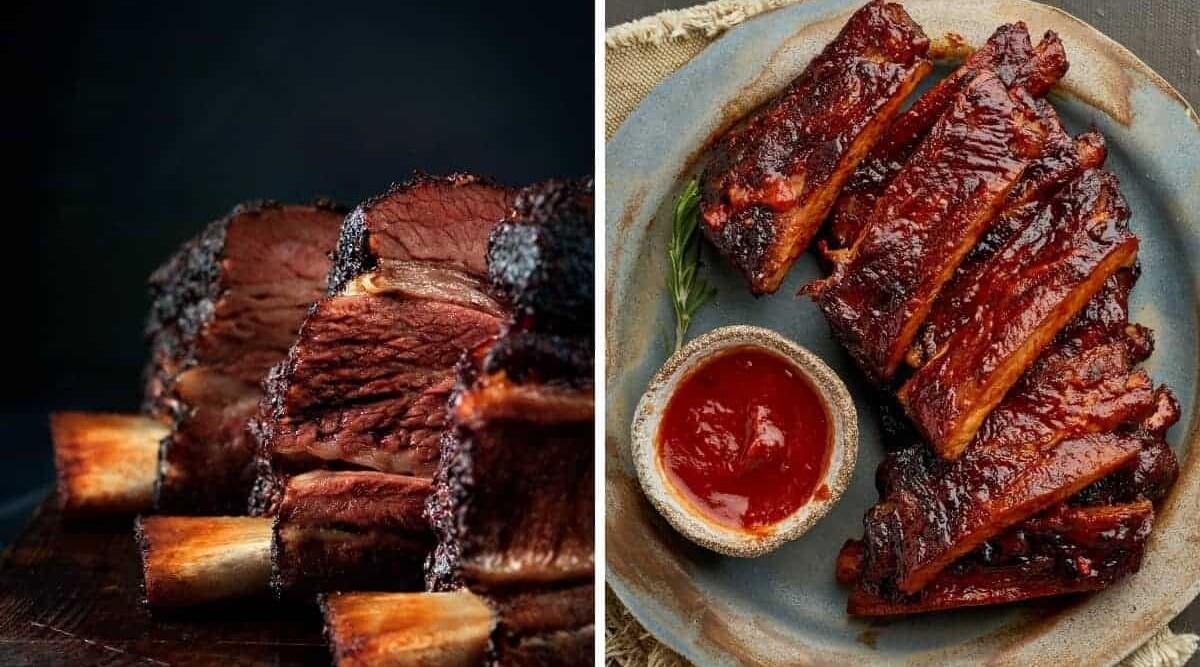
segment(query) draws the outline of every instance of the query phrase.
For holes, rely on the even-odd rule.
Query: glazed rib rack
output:
[[[1174,396],[1136,366],[1152,352],[1151,333],[1128,319],[1128,296],[1137,279],[1137,237],[1129,227],[1130,212],[1115,176],[1102,169],[1107,147],[1096,130],[1070,138],[1049,101],[1040,99],[1067,70],[1063,46],[1051,32],[1033,49],[1023,24],[1001,26],[986,44],[894,121],[842,192],[820,250],[832,274],[807,288],[864,374],[896,401],[887,408],[904,415],[887,435],[892,450],[876,474],[880,500],[864,517],[864,537],[847,543],[838,556],[837,579],[852,587],[847,610],[854,615],[906,614],[1097,590],[1138,569],[1153,522],[1153,504],[1174,482],[1178,464],[1164,436],[1180,415]]]
[[[837,68],[879,74],[897,66],[902,51],[908,80],[920,80],[928,71],[928,40],[900,5],[876,0],[856,11],[832,43],[782,93],[717,141],[701,178],[704,230],[719,252],[747,277],[752,294],[774,291],[791,262],[817,232],[813,217],[825,219],[816,254],[830,274],[806,286],[838,340],[882,397],[890,453],[876,474],[880,500],[864,517],[864,538],[848,542],[837,559],[838,580],[852,587],[847,610],[857,615],[889,615],[974,606],[1099,589],[1138,569],[1153,522],[1153,504],[1173,483],[1178,466],[1165,435],[1180,416],[1173,394],[1136,366],[1152,352],[1151,332],[1129,320],[1128,299],[1139,273],[1138,242],[1117,178],[1103,168],[1108,148],[1096,129],[1071,137],[1046,96],[1068,70],[1067,52],[1058,36],[1048,31],[1035,46],[1024,23],[999,26],[984,44],[901,112],[865,82],[855,100],[879,101],[878,108],[826,101],[818,110],[796,99],[840,80]],[[831,154],[816,164],[810,159],[823,127],[845,127]],[[894,39],[884,48],[862,47],[861,37],[886,25]],[[850,65],[857,57],[879,63],[879,72]]]

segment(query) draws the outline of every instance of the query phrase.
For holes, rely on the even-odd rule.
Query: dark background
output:
[[[1046,4],[1061,8],[1089,23],[1128,48],[1172,84],[1196,107],[1200,104],[1200,0],[1041,0]],[[698,0],[607,0],[605,22],[610,26],[659,12],[665,9],[677,9],[697,4]],[[1170,626],[1177,632],[1200,632],[1200,600],[1196,600]],[[1187,662],[1187,667],[1200,667],[1200,653]]]
[[[59,409],[134,411],[140,399],[146,276],[181,243],[241,200],[264,198],[303,203],[324,194],[350,206],[420,169],[433,173],[470,170],[516,185],[552,176],[578,176],[593,170],[593,7],[591,2],[346,2],[38,3],[6,7],[1,23],[5,82],[2,90],[4,222],[5,307],[0,311],[9,371],[0,386],[0,545],[12,538],[49,487],[53,472],[46,414]]]

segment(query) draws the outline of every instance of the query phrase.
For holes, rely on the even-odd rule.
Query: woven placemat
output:
[[[606,85],[605,138],[611,138],[620,125],[658,83],[692,59],[723,32],[756,15],[804,0],[718,0],[686,9],[668,11],[610,28],[606,33],[605,69]],[[610,590],[606,595],[606,660],[610,667],[685,667],[688,662],[654,639],[632,616]],[[1196,651],[1200,638],[1192,634],[1176,634],[1164,626],[1144,645],[1120,663],[1120,667],[1182,667]]]

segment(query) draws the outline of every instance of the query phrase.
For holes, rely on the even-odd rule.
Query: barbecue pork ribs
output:
[[[830,215],[826,237],[822,244],[823,252],[850,247],[867,222],[875,204],[929,130],[951,104],[957,94],[979,74],[986,71],[994,72],[1006,86],[1022,88],[1035,97],[1041,97],[1065,74],[1068,65],[1061,41],[1055,33],[1047,32],[1038,46],[1033,48],[1026,26],[1021,22],[1000,26],[987,41],[947,77],[939,81],[907,110],[896,117],[867,156],[848,179]]]
[[[899,5],[875,0],[854,13],[840,33],[780,95],[717,141],[701,179],[701,226],[708,239],[745,277],[755,295],[777,290],[788,269],[817,233],[839,190],[900,108],[901,103],[932,67],[926,55],[930,41]]]
[[[1041,153],[1047,132],[1036,111],[1034,100],[1019,89],[1011,92],[995,74],[986,70],[975,77],[957,96],[877,202],[868,223],[853,246],[836,261],[832,275],[805,288],[817,301],[834,333],[871,380],[881,387],[892,379],[939,292],[985,232],[1030,163]]]

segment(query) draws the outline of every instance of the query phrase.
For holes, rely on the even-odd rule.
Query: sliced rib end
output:
[[[54,449],[58,499],[66,516],[91,516],[132,514],[151,509],[153,499],[159,444],[168,433],[168,427],[146,416],[77,412],[51,413],[50,424]]]
[[[150,607],[180,607],[261,594],[267,591],[271,573],[272,519],[259,517],[189,517],[156,516],[139,518],[134,526],[141,551],[146,599]]]
[[[337,593],[324,596],[321,604],[325,619],[325,629],[338,667],[403,667],[423,665],[437,665],[471,667],[482,664],[495,621],[493,610],[479,597],[464,589],[459,591],[440,593]]]

